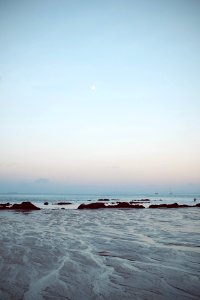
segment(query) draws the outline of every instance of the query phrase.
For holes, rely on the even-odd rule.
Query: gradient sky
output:
[[[102,192],[107,191],[148,192],[161,191],[200,192],[200,0],[142,0],[138,1],[132,0],[70,0],[26,0],[22,1],[0,0],[0,192]]]

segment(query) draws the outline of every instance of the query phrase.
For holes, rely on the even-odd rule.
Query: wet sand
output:
[[[112,300],[131,299],[176,299],[184,300],[200,298],[200,238],[199,231],[200,225],[199,216],[200,210],[192,207],[187,209],[159,210],[144,209],[140,210],[119,209],[115,210],[43,210],[24,213],[22,212],[0,211],[1,236],[0,241],[0,254],[1,258],[0,265],[0,300],[43,299],[72,299],[76,300],[105,299]]]

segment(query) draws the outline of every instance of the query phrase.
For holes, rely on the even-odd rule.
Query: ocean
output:
[[[0,194],[0,203],[6,203],[8,202],[12,204],[15,203],[20,203],[23,201],[30,201],[34,204],[41,208],[47,209],[50,208],[59,208],[63,207],[55,205],[59,202],[69,202],[73,204],[66,206],[62,206],[66,209],[75,209],[82,203],[86,203],[90,201],[95,202],[99,199],[108,199],[112,202],[113,201],[122,201],[128,202],[134,200],[149,199],[151,204],[168,203],[166,204],[173,203],[193,205],[194,203],[194,199],[196,199],[196,203],[200,202],[200,194],[139,194],[121,194],[123,193],[117,194],[116,193],[110,194],[101,193],[97,194]],[[48,202],[49,206],[44,205],[44,202]],[[147,207],[150,205],[142,204]]]
[[[200,299],[200,211],[199,207],[172,209],[112,209],[88,210],[66,209],[70,207],[75,208],[80,204],[89,200],[96,201],[100,198],[119,199],[123,201],[136,200],[149,198],[152,203],[179,203],[193,204],[195,197],[198,204],[200,195],[104,195],[100,194],[92,195],[10,195],[6,195],[0,195],[0,202],[18,203],[24,201],[30,201],[45,209],[37,211],[0,211],[0,224],[1,228],[0,243],[0,300],[7,300],[98,300],[174,300],[189,300]],[[73,202],[63,210],[55,203],[59,201]],[[50,205],[44,206],[44,201],[48,201]]]

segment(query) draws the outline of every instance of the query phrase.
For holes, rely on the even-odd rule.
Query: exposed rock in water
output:
[[[135,200],[133,200],[129,202],[131,203],[129,204],[137,204],[146,203],[150,203],[150,199],[149,201]],[[118,203],[119,203],[119,202],[118,201]]]
[[[140,203],[138,202],[142,203],[145,202],[143,203],[148,202],[146,203],[150,202],[150,199],[146,198],[146,199],[132,200],[131,199],[130,203]]]
[[[109,256],[110,254],[106,251],[101,251],[97,253],[101,256]]]
[[[0,204],[0,210],[7,209],[9,209],[10,203],[8,203],[2,204],[4,203]]]
[[[146,208],[142,205],[137,205],[139,204],[133,205],[127,202],[118,202],[116,205],[108,206],[108,208],[137,208],[135,209]]]
[[[98,209],[105,208],[109,209],[116,208],[137,208],[135,209],[141,208],[145,208],[144,206],[140,205],[132,205],[126,202],[120,202],[114,205],[110,205],[108,206],[104,204],[106,203],[96,203],[86,204],[82,204],[77,208],[80,209]]]
[[[106,199],[108,198],[104,199],[98,199],[98,201],[110,201],[110,199]]]
[[[23,202],[20,204],[14,204],[8,209],[19,210],[40,210],[40,208],[35,206],[35,205],[30,202]]]
[[[58,202],[57,205],[69,205],[73,203],[70,202]]]
[[[91,203],[87,204],[82,204],[77,208],[80,209],[96,209],[105,208],[106,207],[104,203]]]
[[[44,202],[44,205],[48,205],[49,203],[48,202]]]
[[[149,208],[183,208],[188,207],[192,207],[194,206],[186,205],[187,204],[179,205],[178,203],[174,203],[172,204],[164,204],[156,205],[158,204],[152,205],[150,205]]]

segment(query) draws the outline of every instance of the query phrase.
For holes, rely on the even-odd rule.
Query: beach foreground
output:
[[[0,247],[0,265],[0,300],[43,299],[72,299],[76,300],[105,299],[182,299],[199,299],[200,295],[199,281],[200,277],[199,266],[200,262],[199,209],[187,208],[187,209],[157,210],[144,209],[140,210],[119,209],[115,210],[46,210],[28,212],[14,211],[0,211],[1,230]]]

